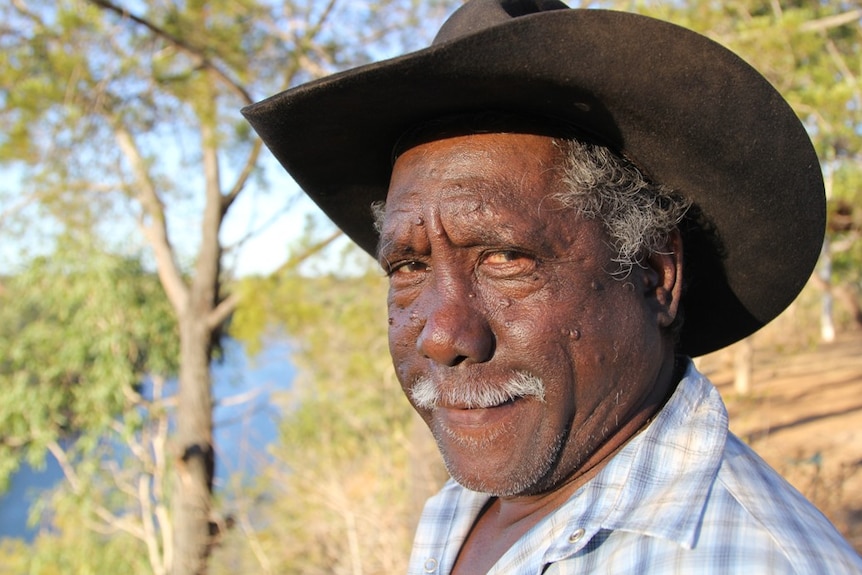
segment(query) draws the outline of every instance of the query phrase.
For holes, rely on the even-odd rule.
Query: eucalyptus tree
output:
[[[165,449],[168,421],[166,401],[162,392],[166,379],[177,372],[178,335],[174,316],[156,277],[144,269],[138,257],[110,255],[89,244],[64,235],[62,244],[53,254],[37,258],[4,282],[0,295],[0,387],[4,392],[0,407],[0,483],[5,483],[24,459],[37,467],[49,452],[59,464],[66,481],[59,483],[51,496],[43,496],[36,510],[50,502],[50,524],[65,531],[56,536],[41,532],[31,552],[19,556],[27,565],[18,572],[41,572],[40,566],[50,562],[51,549],[67,551],[59,565],[91,565],[94,561],[107,562],[108,548],[127,551],[113,554],[115,559],[146,565],[151,573],[165,573],[171,546],[157,527],[167,524],[168,464]],[[132,537],[115,538],[106,546],[103,533],[120,532]],[[80,524],[91,527],[94,532],[81,536]],[[92,554],[97,547],[106,553]],[[90,556],[79,553],[87,547]]]
[[[172,573],[204,573],[218,525],[212,519],[214,456],[210,365],[226,321],[239,304],[237,294],[228,293],[230,256],[237,247],[224,243],[224,224],[246,196],[260,197],[266,170],[261,145],[238,115],[241,107],[284,88],[348,66],[409,49],[428,39],[414,32],[425,24],[430,31],[445,15],[443,1],[383,0],[362,3],[345,0],[296,0],[285,2],[258,0],[140,0],[12,0],[0,6],[0,161],[15,184],[0,190],[0,224],[5,248],[49,244],[58,229],[88,229],[113,242],[113,248],[145,245],[178,325],[179,345],[176,429],[171,441],[174,474],[171,519],[173,558]],[[273,212],[291,209],[291,184],[281,184],[283,201]]]

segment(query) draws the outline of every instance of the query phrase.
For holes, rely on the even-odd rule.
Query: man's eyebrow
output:
[[[375,251],[375,255],[378,262],[382,267],[386,268],[386,262],[395,257],[401,258],[419,254],[419,251],[411,243],[403,241],[397,239],[391,234],[381,234]]]
[[[412,241],[406,238],[401,238],[391,233],[381,235],[377,245],[376,254],[381,255],[397,253],[400,254],[417,254],[423,250],[417,248]]]

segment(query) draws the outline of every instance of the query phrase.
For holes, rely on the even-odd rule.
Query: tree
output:
[[[0,407],[0,480],[4,485],[24,456],[37,467],[49,452],[57,459],[68,482],[58,487],[51,513],[53,526],[70,527],[77,523],[92,527],[94,535],[80,538],[76,528],[62,529],[59,537],[40,536],[36,547],[46,553],[64,546],[71,551],[68,561],[93,559],[76,553],[83,547],[97,547],[105,533],[118,532],[132,535],[131,541],[117,542],[112,548],[137,549],[140,553],[115,553],[115,560],[138,560],[155,573],[165,573],[165,558],[170,552],[170,542],[163,543],[159,531],[169,526],[165,497],[167,466],[164,444],[169,422],[161,391],[166,378],[177,371],[178,334],[175,321],[156,277],[144,270],[138,258],[106,254],[91,244],[68,236],[55,254],[34,260],[26,269],[7,280],[0,296],[0,382],[5,395]],[[36,572],[46,557],[33,556],[27,572]]]
[[[137,228],[150,253],[179,329],[179,384],[173,460],[174,480],[172,507],[174,574],[205,572],[216,525],[211,519],[213,468],[211,375],[209,368],[226,320],[236,308],[239,298],[224,289],[230,279],[226,256],[239,246],[223,244],[223,225],[240,198],[259,191],[255,178],[264,175],[260,144],[239,116],[238,109],[260,97],[343,67],[383,56],[397,46],[403,51],[422,39],[405,31],[441,18],[444,1],[386,0],[362,4],[339,0],[274,3],[253,0],[175,1],[153,0],[123,5],[106,0],[13,0],[0,8],[0,159],[21,178],[20,188],[4,191],[2,221],[6,233],[22,225],[32,239],[35,229],[49,237],[52,229],[89,229],[125,245],[129,230]],[[291,207],[286,193],[282,210]]]

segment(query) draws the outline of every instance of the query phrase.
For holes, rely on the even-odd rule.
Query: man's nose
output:
[[[489,360],[494,353],[495,339],[487,317],[474,295],[461,290],[435,290],[427,302],[428,309],[424,325],[417,340],[417,348],[420,354],[440,364],[451,367],[463,363],[479,363]]]

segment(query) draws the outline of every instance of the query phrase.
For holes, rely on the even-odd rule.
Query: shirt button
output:
[[[586,532],[584,528],[577,528],[569,537],[569,542],[574,544],[581,540],[584,536]]]
[[[436,571],[438,565],[438,561],[434,558],[428,558],[424,564],[424,569],[426,573],[432,573]]]

